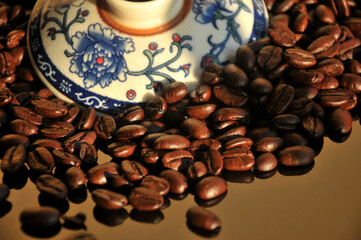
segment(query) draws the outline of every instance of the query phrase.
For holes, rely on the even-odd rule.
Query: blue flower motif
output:
[[[125,81],[128,70],[126,62],[123,54],[132,52],[135,50],[133,41],[129,38],[123,38],[114,34],[111,28],[102,27],[99,23],[95,24],[91,24],[88,28],[88,32],[78,32],[71,38],[72,46],[75,51],[75,54],[71,60],[70,72],[78,74],[78,76],[84,79],[83,82],[86,88],[91,88],[99,83],[102,88],[107,87],[113,81],[117,80],[122,82]]]
[[[196,21],[201,22],[199,23],[205,24],[213,22],[216,18],[216,14],[218,9],[220,9],[224,10],[225,8],[226,1],[224,0],[194,0],[192,10],[196,15]]]

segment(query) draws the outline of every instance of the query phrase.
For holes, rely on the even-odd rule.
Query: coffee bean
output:
[[[354,99],[354,95],[355,95],[352,91],[340,88],[335,89],[325,90],[320,91],[317,98],[320,105],[324,107],[328,107],[332,108],[339,107],[343,108],[348,109],[350,105],[353,105]]]
[[[136,125],[134,124],[132,125],[127,125],[119,128],[116,132],[114,136],[114,139],[117,140],[126,140],[136,138],[142,136],[146,133],[147,129],[144,127],[140,125]]]
[[[281,136],[284,141],[284,147],[287,147],[301,145],[306,146],[308,145],[308,141],[306,137],[296,132],[288,132]]]
[[[315,88],[319,90],[335,89],[339,87],[339,81],[334,77],[329,76],[325,76],[322,82],[321,82],[311,85]]]
[[[30,147],[33,149],[37,147],[44,147],[53,150],[53,149],[58,150],[63,150],[61,142],[55,139],[45,138],[41,139],[39,139],[32,143]]]
[[[86,176],[82,169],[78,167],[74,166],[73,166],[69,168],[68,168],[65,173],[65,176],[64,176],[66,184],[69,190],[74,190],[79,188],[85,185],[86,181]]]
[[[255,162],[255,169],[258,171],[263,172],[267,172],[272,170],[276,168],[278,162],[276,157],[273,153],[267,152],[265,153],[263,153],[256,157]]]
[[[247,103],[248,98],[247,94],[243,91],[232,89],[220,84],[221,85],[216,85],[213,89],[214,96],[220,101],[225,104],[232,107],[241,107]]]
[[[96,205],[109,210],[115,210],[120,209],[126,205],[127,205],[128,201],[127,197],[119,193],[114,192],[106,189],[97,189],[91,192],[92,198],[96,204]]]
[[[141,187],[143,187],[151,189],[155,191],[160,195],[164,196],[167,195],[170,189],[170,185],[168,181],[164,178],[162,178],[152,175],[149,175],[145,176],[140,184]]]
[[[228,140],[242,136],[244,136],[246,131],[246,127],[244,126],[239,126],[241,127],[236,127],[231,129],[220,135],[215,137],[215,140],[217,140],[223,143],[224,142],[228,141]]]
[[[15,133],[21,134],[27,136],[37,134],[38,130],[38,127],[35,125],[25,120],[19,119],[17,119],[10,122],[11,128],[11,130]]]
[[[36,125],[41,125],[43,122],[43,117],[30,109],[22,106],[16,106],[14,107],[13,108],[13,112],[14,116],[28,121]]]
[[[182,136],[178,135],[165,135],[158,138],[154,141],[153,146],[156,149],[165,149],[169,150],[184,149],[188,148],[190,145],[190,141],[186,138]]]
[[[288,112],[292,114],[294,114],[300,117],[306,116],[308,114],[312,111],[313,104],[313,100],[310,99],[306,97],[300,97],[296,99],[294,99],[294,100],[288,108],[287,111]]]
[[[118,126],[121,126],[131,124],[141,120],[144,118],[144,110],[139,106],[134,106],[117,115],[115,119],[116,122]]]
[[[94,167],[87,171],[86,175],[89,182],[93,184],[99,185],[103,185],[107,183],[111,176],[112,175],[116,175],[120,174],[118,172],[119,166],[117,163],[113,162],[107,162],[109,163],[104,163]]]
[[[70,153],[74,153],[75,149],[75,145],[81,143],[81,142],[85,142],[89,144],[93,144],[95,141],[97,137],[97,135],[95,131],[89,131],[85,132],[80,132],[66,139],[63,144],[66,151]]]
[[[259,95],[263,95],[270,94],[273,90],[273,86],[271,82],[264,78],[256,78],[251,81],[249,85],[249,90],[254,94]]]
[[[1,164],[1,169],[4,173],[9,174],[13,174],[17,172],[24,166],[26,155],[26,150],[24,146],[22,145],[16,145],[18,146],[13,146],[8,149],[5,153],[2,159]]]
[[[135,209],[143,211],[152,211],[160,209],[164,202],[164,198],[155,191],[151,189],[143,187],[136,187],[138,188],[134,188],[129,196],[129,202]]]
[[[15,73],[16,65],[16,63],[13,57],[10,53],[11,52],[3,51],[1,52],[0,53],[0,74],[5,75],[10,75]]]
[[[323,136],[324,130],[324,126],[322,121],[318,117],[314,117],[310,115],[308,115],[302,119],[302,126],[305,131],[307,136],[310,138],[318,138]]]
[[[95,120],[96,116],[96,112],[94,108],[90,107],[88,107],[88,108],[84,110],[80,118],[76,127],[79,130],[87,130],[91,129]]]
[[[210,63],[206,65],[204,70],[200,78],[201,82],[212,85],[217,83],[220,82],[222,74],[222,69],[218,64],[214,63]]]
[[[221,172],[223,168],[223,160],[222,156],[218,150],[212,149],[207,150],[209,151],[204,151],[204,152],[201,156],[201,160],[205,165],[207,169],[208,174],[217,175],[219,175]]]
[[[189,104],[189,100],[187,99],[183,99],[173,104],[169,104],[167,110],[166,114],[165,114],[164,118],[167,123],[174,124],[178,125],[180,123],[184,120],[186,119],[186,108],[187,108]]]
[[[335,108],[328,112],[326,116],[326,120],[325,122],[327,127],[327,131],[329,134],[338,135],[345,134],[350,132],[352,128],[352,118],[351,114],[347,110],[340,108]]]
[[[262,152],[273,152],[279,148],[283,145],[283,139],[279,137],[266,137],[259,140],[254,143],[253,148],[255,151]]]
[[[361,92],[361,76],[360,76],[356,74],[347,73],[340,75],[338,78],[340,85],[341,88],[344,88],[352,91],[357,93]]]
[[[187,178],[190,180],[196,181],[198,179],[206,175],[208,171],[207,168],[204,163],[200,161],[197,161],[193,163],[195,164],[190,165],[187,170],[186,173]]]
[[[314,66],[317,62],[314,56],[311,52],[296,48],[289,48],[285,50],[284,54],[284,58],[287,63],[294,67],[299,68],[308,68]]]
[[[68,109],[66,107],[48,100],[44,99],[40,100],[34,100],[31,102],[34,106],[35,111],[39,114],[44,117],[51,118],[58,118],[64,116],[68,111]]]
[[[197,119],[205,119],[209,117],[215,110],[216,108],[216,104],[203,104],[201,105],[191,106],[187,107],[186,112],[189,117]]]
[[[334,24],[335,22],[335,16],[332,10],[332,9],[327,6],[323,4],[319,4],[315,9],[315,15],[318,21],[319,21],[326,24]]]
[[[114,118],[110,116],[106,115],[104,116],[98,117],[94,123],[93,128],[99,138],[104,139],[111,139],[116,129],[116,124]]]
[[[236,56],[236,64],[246,72],[250,72],[254,67],[256,63],[256,58],[254,53],[250,47],[248,46],[241,46],[237,49]]]
[[[268,45],[261,49],[257,58],[257,62],[259,66],[260,66],[267,72],[269,72],[273,70],[278,66],[279,66],[282,60],[283,51],[282,48],[276,46],[270,45]]]
[[[67,197],[68,191],[66,185],[60,180],[49,174],[42,174],[36,181],[36,186],[38,190],[51,196],[58,199],[63,199]]]
[[[70,153],[65,152],[60,150],[54,150],[53,149],[52,154],[56,163],[64,165],[79,166],[81,165],[81,160],[77,157],[74,155]]]
[[[22,211],[20,217],[20,219],[23,225],[33,227],[41,228],[46,227],[50,227],[54,226],[59,223],[61,213],[56,208],[45,206],[42,207],[38,207],[28,208]]]
[[[208,102],[211,97],[212,93],[211,88],[209,85],[205,84],[201,84],[193,91],[189,94],[189,99],[193,102],[195,103]]]
[[[216,111],[212,114],[212,119],[214,122],[218,122],[234,120],[238,120],[247,119],[249,115],[249,112],[244,109],[240,108],[230,108],[226,107],[228,108],[221,108]]]
[[[221,195],[227,191],[227,185],[226,181],[222,178],[217,176],[210,176],[205,178],[204,178],[197,183],[194,188],[194,190],[195,196],[203,200],[208,200],[213,199]]]
[[[135,161],[123,160],[120,165],[120,167],[122,171],[125,178],[130,181],[135,181],[140,180],[145,176],[148,174],[148,170],[139,162]]]
[[[329,59],[326,59],[318,62],[314,68],[316,71],[320,71],[329,76],[337,76],[343,73],[344,71],[344,67],[343,63],[340,60],[333,58]]]
[[[250,169],[254,166],[255,162],[254,157],[252,153],[249,149],[241,147],[237,148],[234,148],[223,152],[222,155],[224,163],[224,169],[231,171],[245,171]]]
[[[284,24],[271,24],[268,30],[268,35],[273,42],[277,45],[283,47],[292,47],[295,45],[296,41],[296,37],[294,33]]]
[[[209,137],[211,133],[207,126],[201,121],[197,119],[193,118],[188,118],[181,123],[180,128],[185,132],[193,137],[197,139],[204,139],[209,138]]]
[[[248,84],[249,80],[247,75],[244,70],[238,66],[234,64],[227,64],[223,69],[223,76],[225,84],[229,87],[234,88],[245,88]],[[251,61],[255,61],[255,57],[251,49],[249,49],[249,52],[254,59],[251,59]],[[254,65],[256,63],[249,63]],[[250,68],[249,71],[251,70]]]
[[[186,190],[188,187],[188,182],[186,178],[181,172],[171,169],[166,169],[168,170],[163,170],[158,176],[166,179],[170,184],[170,192],[176,194],[183,194]]]
[[[272,127],[278,130],[295,130],[300,122],[300,118],[296,115],[292,114],[282,114],[275,116],[271,121],[271,123]]]
[[[269,114],[274,115],[281,114],[286,111],[286,110],[293,100],[294,96],[294,89],[292,86],[285,84],[281,84],[275,88],[271,96],[267,105],[267,109]]]
[[[98,156],[98,151],[95,147],[94,145],[84,142],[77,142],[75,146],[75,150],[78,154],[79,158],[82,162],[92,166],[97,164]]]
[[[0,87],[0,107],[4,106],[9,103],[11,102],[12,97],[11,93],[12,94],[11,90],[6,87]]]
[[[163,89],[163,93],[162,96],[167,103],[170,104],[177,102],[181,100],[187,95],[188,91],[187,87],[184,83],[180,82],[175,82],[168,85]]]
[[[240,147],[248,148],[248,149],[252,147],[253,143],[252,139],[245,137],[238,137],[233,139],[232,139],[224,143],[223,148],[228,150],[229,149]]]
[[[65,122],[58,121],[56,122],[52,122],[45,125],[40,131],[42,136],[55,139],[66,137],[72,134],[75,130],[74,126],[72,124]]]
[[[8,135],[3,135],[0,139],[0,145],[2,148],[3,149],[7,149],[13,146],[22,145],[26,148],[29,146],[29,138],[23,135],[17,134],[6,134]]]
[[[302,12],[298,14],[294,21],[293,25],[292,30],[297,33],[301,33],[305,32],[309,23],[309,14],[306,12]]]
[[[292,69],[289,74],[295,82],[300,84],[309,86],[321,83],[323,80],[325,76],[323,72],[319,71],[302,69]]]
[[[174,151],[168,152],[163,155],[162,160],[162,165],[166,168],[170,168],[172,169],[181,171],[187,169],[194,162],[194,158],[192,154],[188,151],[184,150],[176,150]]]
[[[142,148],[141,151],[140,155],[141,155],[145,163],[155,163],[165,154],[165,150],[157,150],[149,148]]]
[[[123,158],[131,156],[134,152],[135,148],[136,148],[137,144],[129,140],[121,140],[123,141],[118,141],[110,144],[107,146],[107,150],[109,154],[110,154],[114,157],[118,157]]]
[[[51,173],[55,164],[55,162],[53,157],[49,150],[43,147],[36,147],[33,151],[29,152],[26,160],[28,165],[33,171],[41,173]]]
[[[16,47],[12,49],[11,49],[10,53],[13,57],[14,63],[16,66],[19,66],[21,63],[24,57],[25,53],[25,47],[23,46],[18,46]]]
[[[210,139],[212,138],[208,139],[195,140],[191,142],[189,149],[192,152],[194,152],[198,150],[202,151],[203,150],[207,150],[211,149],[220,150],[220,149],[222,146],[220,142],[214,139]]]
[[[6,200],[8,197],[10,193],[9,188],[7,185],[0,183],[0,203]]]
[[[67,105],[68,110],[67,114],[66,114],[60,119],[63,121],[69,123],[73,123],[74,120],[78,115],[80,111],[80,108],[78,106],[74,105],[69,105],[68,107]]]
[[[186,216],[188,224],[197,228],[203,229],[207,231],[214,231],[221,228],[221,219],[213,213],[210,211],[204,208],[197,206],[190,208],[187,212]]]
[[[167,108],[167,103],[165,99],[161,97],[158,96],[153,98],[146,104],[145,110],[144,108],[145,114],[146,116],[152,119],[158,119],[162,117],[166,112]]]
[[[278,153],[277,157],[280,163],[281,164],[287,166],[305,166],[310,164],[314,161],[315,153],[313,149],[307,146],[292,146],[283,149]]]

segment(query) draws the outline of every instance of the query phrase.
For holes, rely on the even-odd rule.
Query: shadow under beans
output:
[[[130,218],[135,221],[143,223],[157,224],[164,220],[164,215],[160,210],[152,211],[141,211],[134,209],[132,209],[130,213]]]
[[[218,228],[212,231],[210,231],[199,228],[192,226],[187,220],[187,227],[194,233],[203,237],[208,238],[213,238],[218,236],[221,230],[221,228]]]
[[[65,214],[69,209],[69,202],[65,199],[59,199],[55,198],[48,194],[44,193],[40,193],[38,197],[38,201],[41,206],[48,206],[53,207],[57,209],[63,214]]]
[[[334,133],[328,132],[328,136],[330,140],[336,143],[342,143],[344,142],[350,137],[352,130],[349,132],[344,134],[338,133]]]
[[[315,164],[315,161],[314,161],[310,164],[305,166],[293,167],[286,166],[280,165],[278,167],[278,172],[283,175],[286,176],[297,176],[304,175],[311,171],[313,168]]]
[[[240,183],[251,183],[253,182],[255,177],[254,176],[251,170],[243,171],[231,171],[223,170],[221,174],[221,175],[225,180],[229,182]]]
[[[62,218],[64,221],[65,222],[61,225],[64,227],[68,229],[76,230],[80,229],[84,229],[86,230],[87,228],[84,223],[85,223],[86,217],[86,215],[82,213],[79,213],[74,216],[63,216]]]
[[[208,207],[212,207],[220,203],[226,196],[228,192],[227,190],[226,192],[225,192],[219,196],[213,199],[208,200],[204,200],[199,198],[196,196],[194,198],[195,201],[199,206],[207,208]]]
[[[177,201],[184,200],[189,194],[190,193],[186,190],[184,193],[180,194],[168,193],[168,195],[167,196],[172,199],[175,200],[179,200]]]
[[[26,234],[33,237],[40,238],[49,238],[53,237],[59,233],[61,229],[61,226],[60,222],[55,225],[56,226],[46,227],[35,227],[24,225],[21,226],[22,231]]]
[[[78,204],[82,203],[87,199],[88,191],[87,193],[87,188],[84,186],[70,191],[68,193],[68,200],[73,203]]]
[[[127,219],[129,214],[128,214],[127,210],[123,208],[118,210],[109,210],[102,208],[98,206],[95,206],[93,210],[93,214],[95,219],[99,222],[107,226],[113,227],[121,224]]]
[[[273,170],[265,172],[262,172],[254,169],[253,172],[254,176],[258,179],[267,179],[273,177],[277,172],[277,168],[274,168]]]
[[[3,177],[3,183],[7,185],[10,189],[15,189],[19,190],[23,188],[26,184],[28,180],[29,172],[29,171],[26,166],[23,166],[19,171],[13,174],[4,174]]]
[[[4,217],[7,214],[11,211],[12,207],[12,203],[8,201],[4,200],[5,201],[1,201],[0,204],[0,218]]]

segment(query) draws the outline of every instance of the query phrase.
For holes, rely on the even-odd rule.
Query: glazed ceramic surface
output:
[[[239,45],[256,40],[264,36],[267,25],[267,17],[263,0],[175,0],[156,0],[145,2],[131,2],[123,0],[73,0],[39,0],[34,8],[29,26],[28,42],[30,57],[40,78],[58,97],[69,102],[73,101],[84,105],[94,107],[96,110],[115,114],[135,104],[141,105],[158,93],[168,84],[175,81],[183,81],[192,91],[197,86],[202,69],[210,62],[225,64],[232,60]]]

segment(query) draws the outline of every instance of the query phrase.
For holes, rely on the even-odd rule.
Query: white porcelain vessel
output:
[[[154,0],[142,1],[116,0],[38,0],[33,10],[28,29],[28,47],[30,58],[39,77],[58,97],[66,101],[94,107],[97,111],[115,114],[131,106],[138,104],[143,105],[169,83],[176,81],[183,81],[191,91],[196,88],[202,69],[210,62],[225,64],[233,59],[238,46],[257,40],[264,36],[267,27],[268,17],[263,0]]]

